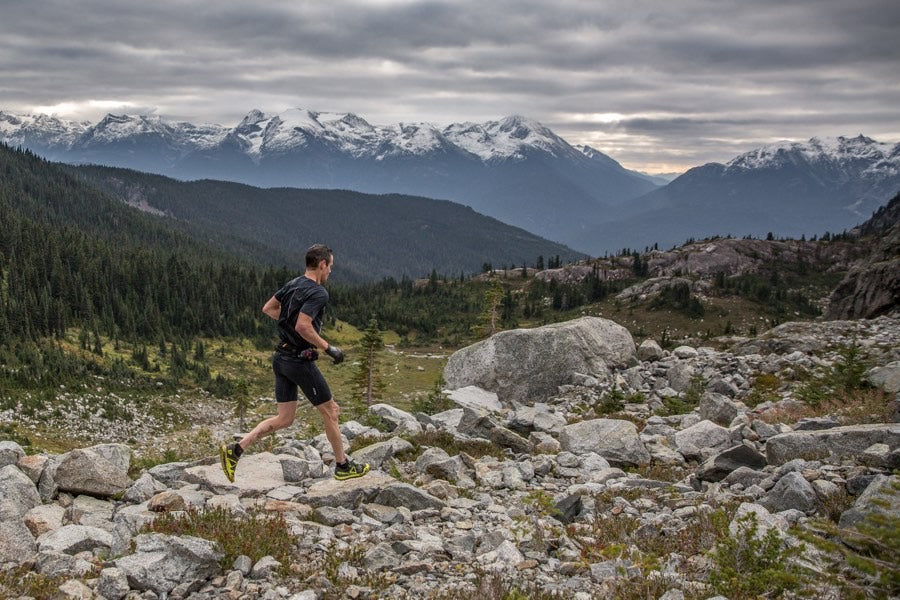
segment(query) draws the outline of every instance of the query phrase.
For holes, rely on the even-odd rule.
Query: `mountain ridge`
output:
[[[765,236],[771,232],[777,237],[795,237],[847,230],[862,222],[900,190],[900,144],[884,143],[860,135],[856,137],[813,138],[806,142],[780,142],[746,152],[725,163],[708,163],[689,170],[668,184],[628,203],[617,216],[589,230],[575,240],[575,246],[583,247],[589,238],[604,238],[619,247],[668,246],[681,243],[688,239],[730,234],[738,236]]]
[[[214,179],[235,181],[261,187],[286,187],[351,189],[372,194],[397,193],[452,200],[469,206],[479,212],[553,240],[565,242],[588,221],[600,220],[606,211],[658,187],[654,181],[593,150],[590,157],[538,122],[519,115],[482,123],[455,123],[442,128],[426,123],[405,122],[388,126],[373,125],[353,113],[332,113],[293,109],[274,115],[253,109],[234,127],[166,121],[160,117],[109,115],[96,124],[43,117],[24,117],[0,112],[0,142],[25,147],[48,159],[77,164],[97,164],[135,169],[185,180]]]

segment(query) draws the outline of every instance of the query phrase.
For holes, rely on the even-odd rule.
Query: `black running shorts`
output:
[[[298,400],[298,385],[313,406],[317,406],[332,399],[332,395],[327,383],[314,361],[310,361],[276,352],[273,358],[273,369],[275,376],[275,397],[277,402],[290,402]]]

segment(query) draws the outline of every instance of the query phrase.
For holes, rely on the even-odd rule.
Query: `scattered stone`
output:
[[[60,459],[55,471],[54,478],[59,490],[76,494],[87,494],[102,497],[122,495],[133,484],[127,473],[130,463],[130,449],[125,444],[105,444],[83,449],[77,449],[63,455]]]
[[[272,573],[281,567],[281,563],[271,556],[264,556],[253,565],[249,575],[251,579],[265,579]]]
[[[629,421],[613,419],[594,419],[566,426],[560,435],[560,444],[566,450],[575,454],[597,453],[607,459],[611,465],[619,467],[644,465],[650,463],[650,454],[642,443],[634,424]]]
[[[733,401],[726,396],[713,392],[707,391],[702,396],[698,408],[698,412],[701,418],[725,427],[729,426],[738,414],[738,408]]]
[[[843,528],[856,527],[867,518],[872,515],[892,516],[896,517],[900,512],[900,478],[896,475],[889,476],[879,475],[873,479],[863,493],[859,495],[853,506],[842,514],[839,520],[839,526]]]
[[[697,475],[703,481],[720,481],[734,471],[742,467],[753,469],[761,469],[767,465],[766,457],[748,445],[742,444],[724,451],[706,461],[698,468]]]
[[[797,509],[809,515],[817,509],[817,499],[815,491],[807,480],[799,472],[790,472],[783,476],[760,503],[772,512],[779,512],[791,509]]]
[[[412,511],[428,509],[440,509],[445,506],[444,502],[410,484],[396,482],[386,486],[378,492],[373,501],[386,506],[399,507],[405,507]]]
[[[219,562],[223,557],[223,553],[218,544],[204,539],[188,536],[174,536],[159,534],[142,534],[135,538],[135,553],[116,560],[114,565],[125,573],[131,588],[138,590],[149,590],[159,595],[167,594],[180,584],[187,581],[204,580],[221,572]]]
[[[49,532],[37,538],[38,549],[42,552],[57,552],[72,555],[82,551],[109,550],[114,546],[113,536],[108,532],[99,528],[81,525],[67,525]]]
[[[732,445],[732,437],[729,430],[708,420],[703,420],[680,431],[674,435],[676,449],[688,460],[702,459],[702,449],[707,449],[710,453],[724,450]]]
[[[25,457],[25,452],[19,444],[15,442],[6,440],[0,440],[0,468],[10,465],[17,465],[21,459]]]
[[[354,451],[353,459],[360,463],[369,463],[372,468],[381,468],[393,457],[402,452],[408,451],[413,449],[413,445],[409,442],[399,437],[395,436],[385,441],[372,444]]]
[[[779,465],[798,457],[810,460],[821,460],[838,465],[844,458],[857,456],[874,444],[882,443],[891,448],[900,447],[900,422],[890,424],[879,424],[844,426],[822,431],[805,431],[785,433],[774,436],[767,440],[766,447],[767,458],[770,464]]]
[[[20,518],[33,508],[41,504],[41,500],[38,490],[33,481],[12,464],[0,468],[0,503],[4,519],[13,518]]]
[[[369,412],[379,417],[388,424],[394,434],[417,434],[422,432],[422,426],[414,415],[396,408],[388,404],[378,403],[369,407]]]
[[[503,410],[503,406],[500,402],[496,393],[485,390],[477,386],[471,385],[449,390],[447,393],[448,398],[461,408],[468,408],[477,411],[499,412]]]
[[[489,437],[490,441],[501,447],[508,448],[519,454],[529,454],[532,450],[532,446],[529,441],[516,433],[502,426],[496,426],[490,432]]]
[[[97,592],[102,596],[108,600],[122,600],[128,593],[130,589],[126,575],[121,569],[114,567],[109,567],[101,570],[97,584]]]
[[[884,389],[886,392],[895,394],[900,392],[900,361],[894,361],[883,366],[870,369],[866,374],[867,381],[872,385]]]
[[[645,339],[640,345],[637,350],[637,356],[639,360],[653,362],[664,358],[664,352],[657,342],[651,339]]]

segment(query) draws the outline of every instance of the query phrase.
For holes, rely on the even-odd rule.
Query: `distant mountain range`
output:
[[[402,123],[391,126],[374,126],[354,114],[337,114],[295,109],[271,116],[254,109],[235,127],[169,122],[157,117],[108,115],[97,124],[67,121],[47,116],[21,116],[0,112],[0,140],[14,146],[23,146],[51,160],[125,167],[182,179],[214,179],[236,181],[262,187],[287,187],[349,189],[372,193],[402,193],[452,200],[503,221],[556,241],[571,239],[591,220],[658,187],[651,177],[626,169],[609,157],[590,148],[577,149],[539,123],[516,115],[488,123],[460,123],[441,128],[422,123]]]
[[[484,123],[460,123],[441,128],[417,122],[378,127],[353,114],[321,113],[296,108],[274,116],[253,110],[235,127],[170,122],[157,117],[109,115],[98,123],[70,122],[47,116],[21,116],[0,112],[0,140],[62,162],[120,166],[189,180],[206,178],[242,182],[256,186],[348,189],[379,194],[398,193],[453,200],[491,217],[596,256],[626,247],[639,249],[655,243],[666,246],[713,235],[796,236],[851,229],[900,190],[900,144],[886,144],[864,137],[814,138],[805,143],[781,142],[745,153],[724,164],[712,163],[695,168],[670,181],[626,169],[610,157],[587,146],[573,146],[536,121],[516,116]]]
[[[778,237],[793,237],[843,231],[862,222],[900,190],[900,144],[881,143],[861,135],[853,138],[814,138],[805,143],[783,142],[766,146],[738,156],[726,164],[710,163],[690,170],[667,185],[630,202],[613,218],[575,239],[572,245],[581,248],[596,247],[598,239],[614,247],[642,248],[656,243],[666,247],[682,243],[689,238],[701,238],[713,235],[764,236],[769,232]]]

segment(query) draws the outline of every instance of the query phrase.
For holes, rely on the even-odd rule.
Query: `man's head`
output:
[[[331,249],[323,244],[315,244],[308,249],[305,256],[306,268],[309,271],[317,271],[320,275],[319,283],[324,283],[330,273],[330,270],[333,263],[333,254]]]

